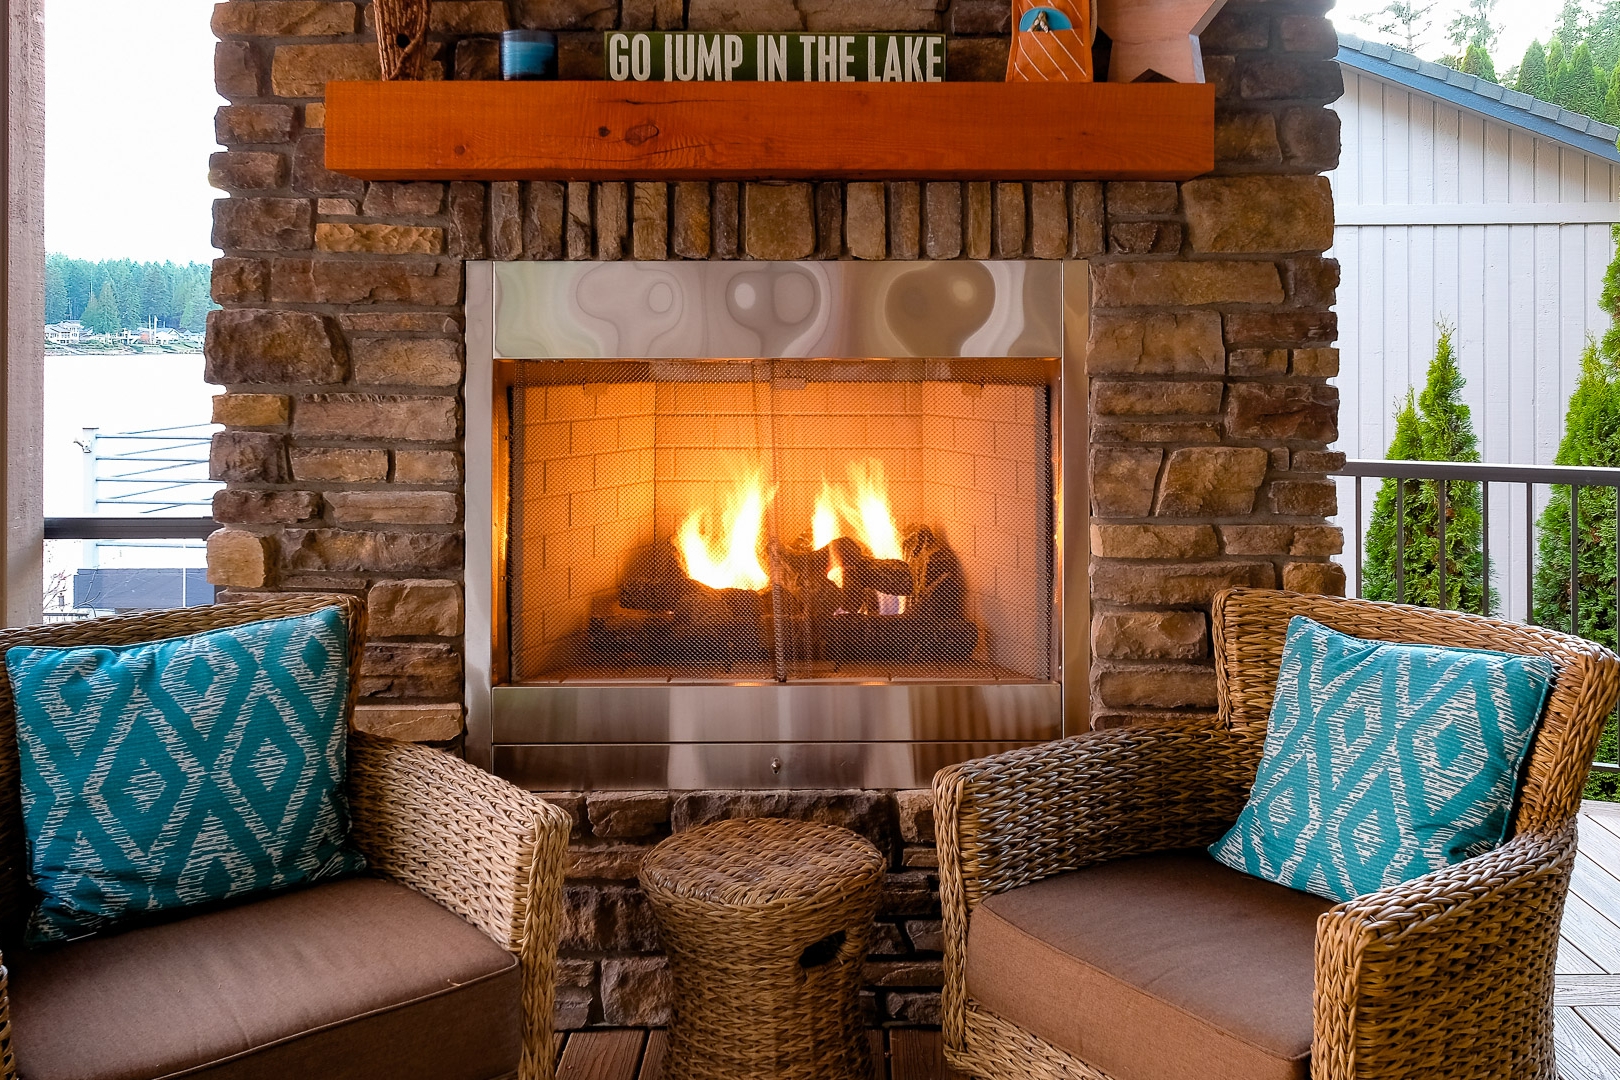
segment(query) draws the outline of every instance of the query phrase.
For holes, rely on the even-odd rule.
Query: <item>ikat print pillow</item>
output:
[[[16,700],[22,795],[31,883],[43,895],[26,928],[30,943],[66,941],[157,913],[314,881],[363,868],[363,859],[347,846],[346,759],[348,668],[347,632],[340,609],[328,608],[308,615],[256,622],[184,637],[124,647],[11,648],[4,657]]]
[[[1219,862],[1254,876],[1341,902],[1410,879],[1493,849],[1505,839],[1520,770],[1554,680],[1555,666],[1545,657],[1362,640],[1296,615],[1289,624],[1262,760],[1250,798],[1233,829],[1209,850]]]

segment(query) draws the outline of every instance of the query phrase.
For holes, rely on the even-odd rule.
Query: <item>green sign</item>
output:
[[[945,36],[941,34],[873,34],[646,32],[606,32],[605,37],[605,77],[615,81],[939,82],[945,79]]]

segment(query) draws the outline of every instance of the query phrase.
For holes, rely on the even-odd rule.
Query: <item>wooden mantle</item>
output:
[[[1214,88],[1206,84],[1016,83],[737,83],[469,82],[340,82],[327,87],[326,154],[327,168],[367,180],[996,179],[1188,179],[1213,169]]]

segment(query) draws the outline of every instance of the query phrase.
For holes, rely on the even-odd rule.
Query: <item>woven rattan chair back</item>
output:
[[[1556,833],[1575,817],[1597,744],[1620,687],[1620,658],[1593,642],[1556,631],[1464,613],[1361,600],[1237,588],[1216,596],[1212,617],[1221,723],[1245,739],[1263,740],[1273,698],[1288,622],[1300,614],[1345,634],[1385,641],[1484,649],[1548,657],[1558,668],[1555,685],[1535,738],[1519,790],[1513,832]]]
[[[350,680],[348,710],[351,716],[359,683],[359,668],[364,637],[364,604],[358,598],[343,595],[291,594],[278,598],[132,614],[0,631],[0,653],[17,646],[71,647],[84,646],[118,647],[172,638],[263,620],[307,614],[329,606],[342,606],[349,633]],[[4,665],[0,663],[0,945],[13,946],[33,900],[26,878],[26,848],[20,798],[20,768],[16,742],[16,716],[12,685]]]

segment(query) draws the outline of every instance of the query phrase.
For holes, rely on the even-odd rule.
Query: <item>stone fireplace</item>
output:
[[[961,608],[974,636],[967,659],[1029,674],[1085,671],[1066,697],[1069,727],[1201,721],[1215,703],[1207,608],[1214,591],[1235,584],[1340,591],[1339,534],[1323,522],[1334,510],[1336,371],[1331,193],[1320,174],[1338,161],[1336,40],[1319,4],[1305,0],[1231,0],[1203,37],[1204,69],[1217,90],[1215,173],[1186,183],[929,181],[367,183],[324,169],[325,82],[378,77],[366,3],[232,1],[216,8],[218,115],[216,242],[208,379],[221,386],[211,470],[221,480],[209,572],[226,600],[269,590],[340,590],[366,596],[371,618],[357,723],[372,731],[484,754],[465,686],[491,616],[463,586],[490,533],[472,495],[484,397],[475,403],[465,313],[483,274],[510,263],[884,264],[1083,264],[1089,304],[1078,408],[1065,416],[1067,490],[1088,492],[1086,545],[1053,552],[1052,586],[1085,596],[1087,616],[1045,673],[990,650],[1010,632],[982,594]],[[642,851],[671,830],[723,816],[772,813],[843,823],[875,840],[893,866],[868,977],[874,1018],[921,1023],[937,1017],[939,943],[927,794],[876,774],[824,771],[825,786],[776,791],[656,784],[642,790],[553,791],[577,819],[558,1005],[561,1027],[661,1022],[667,983],[653,927],[633,880]],[[653,453],[653,480],[706,485],[649,510],[631,482],[613,498],[656,541],[670,539],[695,510],[718,563],[734,469],[719,460],[681,476],[681,452],[748,449],[741,421],[798,424],[791,396],[826,393],[826,416],[865,418],[864,433],[796,431],[793,449],[820,452],[831,502],[859,506],[858,483],[879,460],[897,533],[931,528],[959,559],[971,545],[907,458],[947,416],[968,426],[1003,391],[1030,393],[1039,380],[893,370],[882,374],[752,364],[697,371],[641,368],[551,382],[513,362],[525,426],[577,394],[616,414],[615,453]],[[950,79],[1000,79],[1007,55],[1005,0],[687,0],[440,0],[434,4],[432,78],[492,78],[498,31],[514,25],[559,30],[564,78],[599,78],[601,29],[948,30]],[[590,632],[638,634],[624,566],[590,584],[591,560],[576,560],[584,592],[565,598],[532,566],[541,616],[528,673],[546,678]],[[846,665],[849,635],[830,629],[799,653],[773,645],[795,623],[771,610],[727,611],[734,635],[710,646],[711,662]],[[838,628],[899,616],[903,595],[875,587],[831,592],[819,563],[805,563],[801,609]],[[761,469],[783,556],[815,522],[821,472]],[[571,440],[567,454],[540,452],[542,493],[524,519],[536,535],[566,539],[545,516],[544,468],[579,468]],[[796,359],[923,359],[895,349]],[[653,444],[633,445],[651,400]],[[1011,456],[1012,494],[1034,452]],[[544,613],[552,607],[565,623],[548,639]],[[668,561],[644,580],[669,588]],[[658,475],[660,450],[677,459],[668,478]],[[881,433],[885,417],[921,435]],[[617,349],[584,359],[606,364],[633,350]],[[832,407],[855,383],[857,405]],[[607,649],[622,668],[638,652]]]

